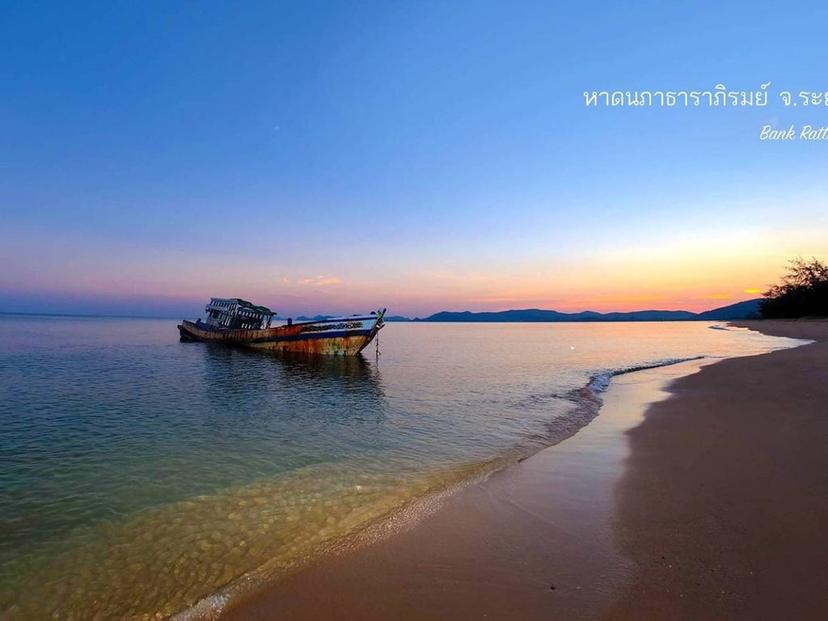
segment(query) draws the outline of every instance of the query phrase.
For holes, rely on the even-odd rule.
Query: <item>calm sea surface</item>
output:
[[[722,357],[760,353],[796,343],[708,323],[563,324],[390,324],[382,331],[379,360],[372,347],[361,359],[284,358],[202,344],[179,344],[174,320],[0,316],[0,618],[153,618],[185,610],[202,600],[202,606],[217,607],[233,592],[289,571],[350,535],[429,496],[569,436],[595,416],[601,391],[612,373],[699,356]]]

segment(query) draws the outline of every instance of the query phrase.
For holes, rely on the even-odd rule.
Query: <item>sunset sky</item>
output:
[[[759,142],[761,125],[828,125],[828,107],[784,108],[778,91],[828,90],[827,4],[789,3],[784,12],[756,2],[716,3],[448,2],[165,2],[50,3],[8,2],[0,10],[0,311],[196,315],[210,295],[247,297],[287,315],[362,311],[387,305],[391,314],[422,316],[440,310],[489,310],[536,307],[560,310],[706,309],[758,296],[796,255],[828,257],[828,142]],[[766,108],[631,109],[585,108],[584,90],[710,90],[719,82],[734,90],[754,90],[770,80],[771,101]]]

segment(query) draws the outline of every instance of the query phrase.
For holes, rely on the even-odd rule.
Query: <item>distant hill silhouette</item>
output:
[[[296,318],[296,321],[318,321],[327,320],[336,317],[341,317],[337,315],[316,315],[312,317],[306,316],[300,316]],[[385,316],[383,321],[390,322],[409,322],[414,320],[407,317],[401,316]]]
[[[695,319],[700,320],[725,320],[748,319],[758,319],[760,315],[759,303],[763,300],[759,299],[754,299],[745,301],[703,312],[696,315]]]
[[[552,310],[532,309],[498,311],[492,312],[464,312],[441,311],[423,319],[418,319],[414,321],[435,322],[606,322],[661,321],[716,320],[730,320],[754,318],[758,317],[758,298],[714,309],[700,313],[678,310],[644,310],[640,311],[600,313],[592,311],[586,311],[574,313],[564,313]]]

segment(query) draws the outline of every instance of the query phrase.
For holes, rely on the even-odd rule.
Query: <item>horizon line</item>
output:
[[[558,313],[564,315],[577,315],[587,313],[594,313],[599,315],[622,314],[629,314],[647,312],[658,312],[687,313],[696,315],[746,302],[764,299],[762,298],[749,298],[728,304],[699,311],[691,311],[684,309],[665,309],[647,308],[625,311],[595,311],[588,309],[577,311],[561,311],[534,307],[530,308],[510,308],[499,310],[484,310],[480,311],[464,310],[439,310],[423,317],[411,317],[400,314],[389,314],[389,317],[401,317],[410,321],[421,320],[443,313],[466,314],[494,314],[512,312],[538,311]],[[0,315],[5,316],[60,317],[74,318],[149,319],[160,319],[179,320],[183,317],[168,315],[155,315],[96,313],[21,311],[0,311]],[[317,314],[297,314],[296,318],[309,318],[315,316],[335,317],[336,315],[315,313]],[[283,319],[289,319],[286,315]]]

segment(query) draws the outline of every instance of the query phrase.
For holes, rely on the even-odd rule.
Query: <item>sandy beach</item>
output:
[[[773,335],[812,339],[817,343],[754,357],[688,363],[619,376],[606,394],[599,417],[575,436],[456,494],[439,510],[386,539],[331,557],[229,608],[226,619],[388,619],[490,618],[729,619],[825,618],[828,613],[828,530],[828,381],[828,321],[769,322],[738,324]]]
[[[814,344],[755,357],[726,360],[671,385],[671,398],[650,408],[644,423],[628,433],[632,453],[617,492],[617,535],[623,553],[637,563],[634,578],[611,608],[608,618],[819,619],[828,616],[828,531],[828,450],[828,321],[766,321],[735,324],[778,336],[814,339]]]

